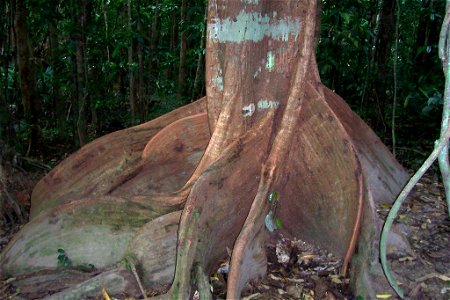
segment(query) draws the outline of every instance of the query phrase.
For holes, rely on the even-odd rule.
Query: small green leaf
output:
[[[271,192],[268,197],[268,201],[271,203],[275,202],[279,200],[279,193],[277,192]]]
[[[65,253],[65,252],[57,256],[58,263],[58,266],[64,268],[68,268],[72,266],[72,262],[71,261]],[[60,251],[57,252],[61,253]]]
[[[198,218],[200,216],[200,212],[198,210],[194,210],[192,213],[192,216],[196,218]]]
[[[97,269],[95,267],[93,264],[90,264],[84,263],[79,265],[75,268],[83,272],[91,272]]]
[[[281,230],[283,226],[280,218],[279,217],[275,217],[275,221],[276,227],[278,230]]]
[[[58,247],[57,252],[63,254],[65,253],[65,250],[61,248],[59,248]]]

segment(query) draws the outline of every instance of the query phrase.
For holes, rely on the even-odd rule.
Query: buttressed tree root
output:
[[[300,1],[240,1],[210,0],[209,4],[206,65],[207,97],[147,123],[102,137],[84,147],[64,161],[39,182],[33,192],[31,220],[17,235],[0,257],[2,273],[10,276],[43,270],[58,269],[57,249],[64,249],[73,266],[92,264],[99,270],[106,270],[126,258],[135,264],[146,289],[168,284],[171,288],[159,298],[187,299],[196,289],[205,300],[210,298],[208,276],[228,254],[226,248],[232,249],[227,295],[229,299],[239,298],[245,283],[266,273],[265,244],[280,221],[283,226],[279,230],[289,236],[298,237],[326,248],[343,259],[342,273],[346,273],[360,235],[365,240],[375,235],[378,229],[373,211],[375,201],[391,201],[407,179],[407,175],[370,128],[351,111],[344,101],[321,84],[314,55],[319,14],[316,0]],[[377,249],[360,248],[361,261],[351,267],[356,270],[375,257]],[[278,201],[275,215],[273,201]]]

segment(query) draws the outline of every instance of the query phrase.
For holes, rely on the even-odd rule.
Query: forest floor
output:
[[[447,214],[447,208],[444,198],[443,188],[439,178],[434,171],[429,171],[420,181],[408,198],[396,220],[398,229],[406,236],[410,245],[406,251],[390,247],[387,252],[391,267],[400,285],[411,299],[450,299],[450,219]],[[280,235],[277,243],[268,246],[268,274],[258,282],[251,282],[244,291],[243,299],[362,299],[352,293],[349,287],[349,279],[337,275],[342,262],[324,250],[299,240],[288,240]],[[25,222],[27,215],[26,211],[33,186],[42,175],[42,170],[31,173],[7,163],[0,168],[1,190],[1,197],[11,197],[22,206]],[[38,299],[37,295],[20,289],[15,284],[16,278],[0,278],[0,299]],[[226,285],[227,263],[225,260],[216,273],[211,275],[211,286],[215,299],[225,298]],[[23,224],[19,222],[13,224],[2,222],[0,228],[0,253]],[[393,295],[389,295],[389,291],[380,291],[379,299],[398,299]],[[385,218],[389,209],[389,204],[379,208],[378,213]],[[135,295],[122,295],[119,299],[140,299]],[[6,210],[10,199],[0,209]],[[149,297],[156,291],[148,291]],[[100,293],[96,299],[104,299]]]

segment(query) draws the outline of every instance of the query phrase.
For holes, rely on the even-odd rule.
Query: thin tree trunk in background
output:
[[[372,0],[370,8],[371,13],[370,24],[369,28],[373,31],[373,35],[368,53],[367,64],[367,69],[365,77],[363,89],[361,98],[360,109],[361,114],[364,115],[366,108],[367,99],[370,94],[371,93],[367,91],[370,89],[371,85],[370,80],[372,75],[375,59],[376,43],[377,43],[379,32],[379,18],[381,10],[383,0]]]
[[[57,24],[54,23],[58,21],[52,21],[49,25],[49,34],[50,56],[50,64],[52,68],[53,72],[52,81],[52,96],[53,106],[55,110],[56,116],[56,121],[58,133],[58,137],[62,138],[66,136],[65,101],[61,95],[59,85],[56,80],[60,78],[60,68],[58,65],[58,43]]]
[[[191,98],[191,102],[195,101],[201,93],[203,89],[204,88],[200,88],[201,83],[203,87],[204,81],[199,80],[204,72],[204,68],[202,68],[203,64],[204,56],[204,52],[203,52],[205,41],[205,26],[203,26],[202,29],[202,33],[200,41],[199,54],[198,52],[197,66],[196,73],[192,90]],[[206,5],[205,9],[204,20],[206,21],[208,8]]]
[[[159,21],[159,1],[157,0],[155,2],[155,8],[152,19],[152,23],[150,37],[150,45],[149,62],[148,64],[149,68],[147,74],[148,78],[147,83],[147,93],[148,97],[146,98],[145,109],[145,113],[146,117],[148,115],[148,111],[151,104],[151,96],[154,85],[153,81],[154,79],[152,72],[154,72],[154,67],[153,60],[155,55],[156,47],[158,41],[159,33],[158,27]]]
[[[378,112],[375,127],[381,129],[386,133],[386,116],[385,109],[388,103],[388,96],[386,92],[389,88],[391,80],[390,62],[392,45],[394,40],[395,28],[395,22],[396,0],[384,0],[381,8],[379,20],[379,33],[375,51],[375,60],[378,78],[374,84],[374,88],[375,96],[374,94],[375,103]]]
[[[98,129],[99,131],[100,125],[98,118],[96,104],[91,101],[89,101],[90,110],[91,114],[91,123],[94,127],[96,132]]]
[[[187,37],[186,22],[187,0],[182,0],[181,11],[181,18],[180,22],[182,33],[181,31],[180,48],[179,60],[178,83],[178,90],[177,94],[178,98],[183,97],[185,93],[186,79],[186,65]]]
[[[40,104],[39,100],[35,93],[36,87],[35,71],[28,36],[28,32],[26,26],[26,20],[28,13],[23,0],[16,0],[15,24],[16,34],[17,56],[22,97],[22,103],[24,111],[24,115],[27,122],[31,129],[27,154],[32,150],[40,151],[40,131],[38,123],[39,118]]]
[[[102,63],[104,66],[103,71],[99,74],[95,70],[96,75],[104,78],[105,83],[111,81],[110,75],[111,59],[109,43],[110,43],[109,38],[109,30],[108,13],[108,9],[107,7],[108,3],[106,0],[102,0],[101,7],[102,10],[105,29],[106,58],[106,64]],[[101,124],[102,122],[98,120],[97,112],[95,107],[96,106],[91,106],[92,115],[92,119],[93,119],[92,123],[95,124],[96,132],[99,132],[101,129]],[[96,97],[102,97],[101,93],[105,93],[109,95],[114,88],[112,83],[112,86],[108,85],[101,91],[95,90]],[[94,103],[90,104],[94,105]]]
[[[136,93],[134,69],[133,64],[134,64],[133,55],[134,57],[133,47],[134,37],[133,39],[132,23],[131,0],[128,0],[127,4],[128,24],[128,32],[130,36],[128,52],[128,56],[129,78],[129,98],[130,108],[131,112],[132,124],[135,124],[137,113]]]
[[[83,0],[79,0],[79,9],[77,17],[77,24],[79,27],[79,31],[76,35],[76,63],[77,93],[78,111],[77,130],[80,147],[86,144],[88,140],[87,129],[87,98],[88,96],[86,86],[87,82],[85,80],[86,76],[85,65],[85,35],[86,9],[86,4]]]
[[[432,68],[436,56],[429,52],[438,53],[430,46],[437,45],[439,40],[439,34],[441,25],[439,18],[431,18],[430,14],[435,11],[439,11],[436,6],[438,6],[435,0],[427,0],[423,1],[421,13],[420,13],[418,29],[416,41],[416,51],[413,51],[414,59],[416,67],[421,71],[414,73],[420,76],[424,76],[423,72],[428,73]],[[417,53],[417,50],[425,48],[427,50]]]
[[[87,48],[88,50],[88,44],[87,46],[88,41],[86,33],[86,29],[88,28],[88,24],[91,14],[92,9],[92,5],[88,2],[83,2],[84,4],[83,8],[84,10],[83,38],[83,67],[85,87],[86,99],[86,104],[85,102],[86,110],[86,116],[88,112],[88,108],[90,109],[91,117],[91,124],[95,124],[94,125],[96,129],[98,126],[98,121],[96,109],[95,104],[90,101],[89,92],[89,58]],[[86,129],[88,124],[86,119]]]
[[[399,35],[400,13],[400,4],[399,0],[396,0],[397,11],[396,15],[395,36],[395,46],[393,64],[393,71],[394,85],[392,110],[391,125],[392,150],[393,156],[396,157],[396,132],[395,128],[396,126],[396,122],[395,118],[396,118],[397,95],[398,86],[397,79],[397,64],[399,53],[398,49],[399,43]]]
[[[174,54],[175,54],[178,43],[179,22],[178,17],[178,12],[174,10],[172,13],[171,18],[170,40],[169,49],[169,53]],[[168,66],[164,71],[167,80],[172,80],[173,78],[173,74],[174,70],[173,66]]]
[[[137,96],[137,103],[139,104],[139,108],[140,122],[143,123],[146,118],[145,110],[146,112],[146,107],[144,97],[145,99],[144,90],[144,78],[143,80],[144,73],[143,50],[144,37],[144,33],[142,28],[141,15],[141,1],[137,0],[137,16],[136,14],[137,22],[137,31],[139,35],[137,42],[138,67],[138,73]]]
[[[0,90],[0,140],[4,141],[8,144],[8,135],[9,113],[8,105],[7,100],[7,82],[8,72],[7,72],[9,63],[8,60],[9,59],[7,53],[9,49],[8,43],[8,39],[7,35],[9,22],[8,21],[8,2],[4,1],[6,2],[0,7],[0,25],[1,23],[0,32],[0,55],[1,59],[0,63],[3,68],[4,72],[0,72],[0,83],[3,83],[3,89]]]
[[[108,21],[107,8],[107,4],[105,0],[102,0],[102,8],[104,20],[105,28],[105,37],[106,45],[107,61],[109,64],[110,60],[110,56],[109,43],[109,39],[108,26],[109,28]]]

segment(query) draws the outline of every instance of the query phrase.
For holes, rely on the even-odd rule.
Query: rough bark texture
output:
[[[76,83],[78,116],[77,121],[77,132],[80,146],[84,145],[88,142],[87,123],[88,102],[87,77],[86,54],[87,56],[86,47],[86,37],[85,32],[87,17],[87,3],[83,0],[79,0],[76,13],[76,23],[79,27],[79,30],[75,33],[76,51]]]
[[[180,23],[181,27],[180,46],[179,58],[178,81],[178,88],[177,95],[179,98],[183,97],[185,93],[186,85],[185,80],[186,82],[187,52],[187,35],[188,33],[186,28],[187,6],[187,0],[182,0],[181,7],[181,14]]]
[[[132,117],[132,123],[136,124],[136,119],[138,115],[139,107],[137,102],[136,93],[136,82],[134,62],[134,36],[130,33],[128,52],[128,56],[129,90],[128,96],[129,96],[130,109]],[[131,33],[133,32],[132,27],[132,4],[131,0],[128,0],[127,5],[128,27],[129,32]]]
[[[317,22],[317,1],[236,1],[212,0],[209,4],[207,40],[206,75],[207,97],[145,124],[111,134],[88,144],[63,162],[38,183],[32,195],[31,222],[22,229],[0,257],[2,273],[14,275],[31,268],[38,270],[57,268],[56,249],[63,248],[75,264],[92,264],[101,269],[125,258],[135,263],[147,287],[170,284],[172,288],[162,298],[186,299],[197,289],[203,297],[208,298],[208,275],[226,255],[226,248],[232,249],[227,298],[238,299],[247,281],[266,273],[265,241],[272,237],[268,227],[276,216],[283,224],[282,232],[318,244],[343,258],[343,274],[351,262],[360,229],[365,240],[377,232],[374,210],[375,202],[392,200],[408,176],[372,131],[348,107],[344,101],[320,83],[314,54]],[[361,274],[367,261],[375,261],[376,250],[369,246],[360,248],[365,257],[350,267]],[[280,195],[275,217],[270,200],[275,193]],[[363,213],[374,218],[365,220],[361,229],[361,217]]]
[[[32,53],[29,42],[28,31],[26,23],[26,18],[28,13],[24,0],[16,0],[15,4],[15,18],[14,22],[16,34],[17,60],[18,70],[20,81],[20,87],[22,99],[22,103],[25,119],[30,127],[31,127],[29,139],[29,148],[27,152],[30,152],[31,149],[35,150],[40,148],[40,129],[38,124],[40,108],[40,101],[36,94],[36,84],[34,63],[32,59]]]

